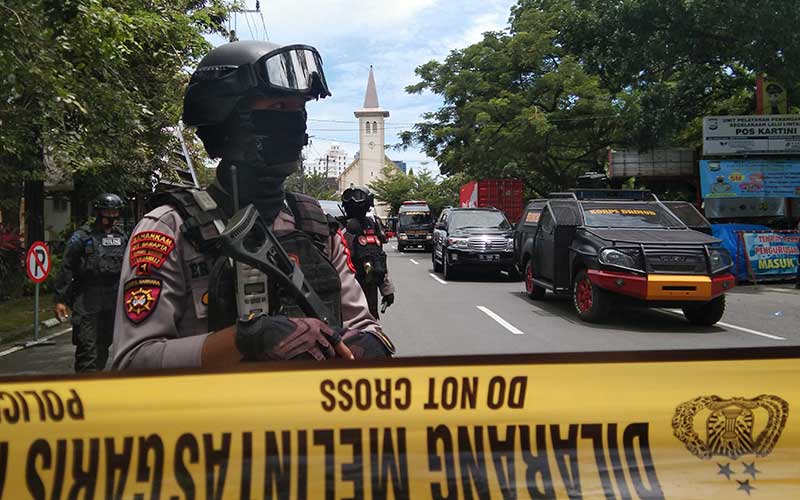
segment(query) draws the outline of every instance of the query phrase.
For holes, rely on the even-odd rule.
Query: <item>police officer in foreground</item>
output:
[[[284,179],[300,167],[302,147],[307,143],[305,102],[329,96],[318,51],[310,46],[295,45],[282,47],[270,42],[242,41],[218,46],[203,58],[191,78],[184,100],[183,121],[195,129],[211,158],[221,158],[215,183],[206,191],[189,189],[165,193],[156,199],[155,206],[133,230],[122,273],[114,341],[113,369],[140,369],[186,367],[224,367],[244,361],[306,359],[388,357],[395,350],[369,311],[345,247],[343,233],[327,218],[314,198],[284,191]],[[299,301],[277,274],[266,275],[230,262],[219,243],[235,212],[252,204],[261,220],[271,229],[285,253],[301,269],[307,282],[332,313],[327,323],[304,313]],[[268,303],[267,311],[239,311],[244,303],[253,304],[257,298]]]
[[[355,267],[356,277],[366,296],[370,312],[375,318],[379,319],[378,300],[378,290],[382,296],[383,311],[394,303],[394,287],[389,277],[386,254],[383,248],[386,238],[379,222],[366,214],[374,204],[374,195],[365,187],[350,187],[342,193],[343,208],[346,214],[345,229],[345,238]]]
[[[126,234],[116,223],[124,203],[117,194],[102,193],[93,202],[95,220],[93,224],[81,226],[68,240],[60,271],[56,279],[55,314],[60,321],[69,316],[69,309],[72,309],[73,343],[76,347],[75,362],[75,372],[102,370],[105,366],[108,358],[108,349],[112,342],[115,308],[119,279],[128,238]]]

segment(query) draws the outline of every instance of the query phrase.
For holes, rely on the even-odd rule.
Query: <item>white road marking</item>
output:
[[[44,342],[52,339],[64,334],[72,331],[72,327],[69,327],[64,330],[54,333],[48,336],[43,337],[39,339],[39,342]],[[26,347],[23,345],[19,345],[0,352],[0,357],[1,357],[20,351]]]
[[[792,294],[797,293],[796,289],[781,288],[773,287],[763,287],[764,290],[781,293],[788,293]]]
[[[429,273],[430,276],[434,279],[440,283],[444,285],[447,285],[447,282],[439,278],[439,277],[432,273]]]
[[[775,340],[786,340],[786,338],[762,332],[731,324],[719,321],[715,324],[717,325],[755,335]],[[680,311],[676,310],[664,309],[660,310],[676,316],[685,317]]]
[[[475,306],[480,310],[486,314],[493,319],[502,326],[508,330],[513,334],[518,335],[525,334],[523,332],[512,325],[491,310],[484,306]]]
[[[419,261],[418,263],[415,259],[410,259],[411,262],[416,265],[419,265]]]

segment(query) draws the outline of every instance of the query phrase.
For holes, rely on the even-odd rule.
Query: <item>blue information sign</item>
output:
[[[739,160],[700,160],[700,175],[703,198],[764,197],[800,198],[800,160],[776,160],[762,159],[758,160],[743,159]]]

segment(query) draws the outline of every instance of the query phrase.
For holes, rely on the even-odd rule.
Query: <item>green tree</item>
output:
[[[318,200],[336,200],[336,190],[324,173],[313,170],[309,173],[304,174],[300,171],[296,172],[287,178],[286,185],[286,190],[296,192],[301,192],[313,197]]]
[[[439,213],[443,207],[457,205],[459,188],[465,181],[465,176],[457,175],[442,179],[436,177],[427,170],[423,170],[415,175],[411,168],[407,175],[388,167],[383,171],[385,179],[379,179],[372,182],[369,187],[374,193],[377,199],[389,205],[391,213],[397,213],[401,204],[405,201],[412,200],[425,200],[434,213]]]
[[[376,199],[385,203],[390,206],[390,213],[396,214],[401,204],[410,199],[415,187],[413,177],[405,174],[390,166],[386,166],[382,172],[383,176],[371,182],[368,187],[374,194]]]
[[[766,73],[786,86],[792,102],[797,103],[800,96],[800,39],[795,32],[800,16],[797,3],[790,0],[766,0],[753,4],[715,0],[697,2],[686,0],[641,0],[621,2],[614,0],[521,0],[514,11],[512,26],[531,26],[530,12],[561,11],[556,43],[580,58],[586,71],[598,77],[614,98],[630,102],[637,111],[626,124],[623,140],[641,148],[669,144],[701,146],[702,116],[717,114],[753,114],[755,110],[755,78],[758,73]]]
[[[224,31],[224,19],[236,3],[225,0],[6,0],[0,3],[3,21],[0,25],[0,65],[3,69],[0,88],[0,184],[13,187],[4,202],[18,205],[22,182],[43,179],[43,158],[46,154],[57,168],[72,175],[85,199],[100,190],[131,194],[149,189],[152,173],[164,168],[164,158],[179,146],[171,131],[180,117],[183,91],[188,78],[187,68],[192,67],[210,47],[203,34]]]
[[[436,159],[445,175],[462,171],[471,177],[518,177],[525,180],[529,192],[543,192],[571,187],[580,173],[604,169],[607,146],[648,148],[657,145],[699,145],[701,118],[706,114],[748,113],[754,110],[754,78],[761,70],[786,83],[792,96],[799,96],[800,67],[793,63],[800,55],[800,41],[793,28],[800,20],[800,10],[793,1],[768,0],[756,6],[722,1],[695,2],[687,0],[520,0],[512,13],[507,31],[485,33],[482,41],[451,53],[443,62],[431,61],[416,69],[421,82],[406,88],[411,93],[429,91],[442,97],[442,107],[423,116],[423,121],[401,136],[404,146],[419,142],[428,155]]]

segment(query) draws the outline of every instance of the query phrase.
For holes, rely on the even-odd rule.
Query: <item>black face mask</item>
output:
[[[232,130],[228,135],[217,177],[224,188],[230,193],[232,189],[230,171],[230,164],[237,165],[237,174],[239,198],[241,207],[252,203],[270,225],[284,205],[284,180],[299,168],[302,149],[307,143],[305,110],[296,111],[253,110],[236,115],[235,122],[229,125]]]
[[[366,203],[362,202],[343,202],[343,208],[347,216],[353,218],[363,218],[367,213],[370,207]]]
[[[222,156],[223,161],[245,168],[254,168],[262,171],[262,175],[273,177],[287,177],[295,170],[299,163],[302,149],[307,143],[305,110],[295,111],[255,110],[235,115],[236,123],[229,124],[231,131],[228,136],[226,146]],[[294,164],[292,169],[289,164]]]

